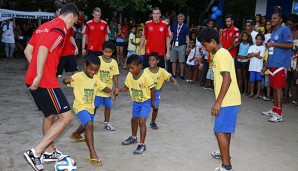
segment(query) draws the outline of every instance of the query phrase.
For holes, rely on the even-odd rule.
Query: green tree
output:
[[[223,16],[224,16],[229,13],[234,15],[235,19],[235,24],[239,29],[243,29],[243,24],[244,20],[249,19],[254,19],[255,10],[256,4],[256,0],[249,0],[251,1],[245,0],[236,0],[238,1],[225,0],[224,3],[224,7]]]
[[[105,5],[107,6],[118,11],[119,12],[123,12],[125,10],[131,10],[132,12],[136,11],[140,11],[145,12],[149,9],[148,8],[150,9],[151,6],[147,4],[148,0],[112,0],[114,1],[108,0],[103,0],[103,3],[107,4]]]

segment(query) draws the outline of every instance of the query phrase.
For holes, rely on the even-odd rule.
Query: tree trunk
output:
[[[122,18],[122,12],[120,12],[119,15],[119,23],[122,23],[123,25]]]
[[[203,17],[208,11],[215,1],[216,0],[211,0],[205,9],[199,16],[199,20],[201,23],[202,19],[202,15]]]

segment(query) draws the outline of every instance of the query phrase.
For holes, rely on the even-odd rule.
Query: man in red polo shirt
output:
[[[159,56],[159,62],[158,66],[164,68],[165,68],[165,57],[164,57],[166,54],[166,60],[170,60],[170,32],[169,27],[167,22],[161,20],[161,12],[159,8],[155,7],[154,9],[153,7],[152,15],[153,19],[145,23],[143,31],[143,35],[140,43],[139,50],[138,49],[139,54],[137,55],[141,55],[141,51],[143,44],[144,46],[145,38],[146,40],[145,55],[143,63],[143,68],[145,68],[149,66],[149,54],[153,52],[157,52]]]
[[[61,15],[53,20],[44,24],[37,28],[29,42],[24,52],[29,64],[25,79],[25,81],[39,110],[43,112],[45,118],[44,118],[42,130],[44,135],[40,142],[33,148],[24,153],[24,155],[30,165],[37,171],[43,170],[43,165],[41,162],[41,157],[44,162],[57,160],[62,153],[55,149],[53,145],[54,140],[61,134],[72,119],[72,116],[69,104],[61,89],[60,89],[58,81],[56,77],[56,71],[60,56],[64,43],[66,31],[73,26],[79,15],[79,11],[75,5],[71,3],[62,6]],[[55,115],[59,117],[55,122]]]
[[[93,54],[97,56],[101,56],[103,54],[102,51],[102,45],[104,42],[109,40],[108,36],[109,30],[108,25],[107,27],[107,22],[101,19],[101,9],[98,7],[97,7],[93,9],[93,13],[92,14],[94,18],[93,19],[88,21],[84,27],[82,33],[83,31],[82,46],[82,55],[85,56],[86,54],[86,50],[85,48],[87,39],[88,37],[88,43],[87,41],[88,47],[87,46],[88,54],[88,55],[92,55]]]
[[[237,56],[237,47],[239,46],[240,42],[240,30],[234,26],[234,16],[231,14],[227,14],[225,18],[227,28],[223,30],[221,40],[221,42],[223,46],[223,48],[227,49],[230,53],[233,58]]]

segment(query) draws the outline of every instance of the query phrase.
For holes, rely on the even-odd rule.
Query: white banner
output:
[[[23,11],[19,11],[3,9],[0,9],[0,21],[2,21],[14,18],[18,18],[33,19],[43,19],[50,20],[54,18],[54,13],[48,12],[39,12]]]

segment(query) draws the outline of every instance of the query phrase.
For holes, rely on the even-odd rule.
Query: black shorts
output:
[[[249,61],[245,62],[241,62],[236,59],[235,60],[235,67],[236,69],[247,70],[249,69]]]
[[[78,71],[78,68],[75,55],[69,55],[67,56],[61,56],[60,59],[57,69],[57,74],[55,75],[62,75],[63,71],[64,68],[65,72],[73,72]]]
[[[87,57],[90,55],[91,56],[95,55],[96,56],[102,56],[103,54],[103,52],[101,51],[94,51],[88,50]]]
[[[71,110],[70,106],[68,102],[61,89],[59,88],[40,88],[40,87],[36,89],[37,90],[30,91],[37,106],[39,110],[43,112],[44,116],[47,117],[54,114],[60,114],[68,111]],[[30,85],[28,85],[26,86],[30,87]]]
[[[125,43],[126,42],[116,42],[116,46],[124,47]]]
[[[165,56],[158,56],[159,61],[158,66],[158,67],[165,68]],[[148,66],[149,68],[149,55],[145,54],[147,55],[144,55],[143,64],[143,69],[147,68]]]

